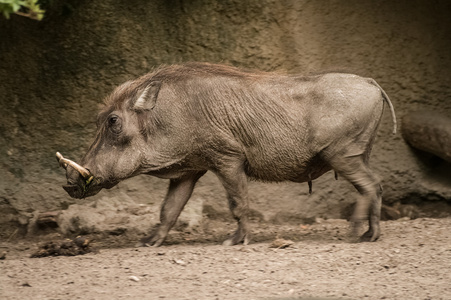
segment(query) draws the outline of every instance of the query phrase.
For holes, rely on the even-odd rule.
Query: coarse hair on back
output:
[[[207,77],[211,76],[218,77],[225,77],[239,79],[255,79],[272,75],[272,73],[260,71],[256,71],[227,65],[202,62],[187,62],[187,63],[172,65],[162,65],[154,69],[148,73],[136,79],[128,81],[116,87],[112,93],[104,99],[104,110],[120,109],[126,100],[136,98],[138,93],[147,87],[153,81],[159,81],[163,83],[175,83],[199,77]]]
[[[177,65],[164,65],[157,68],[150,73],[144,76],[152,80],[158,80],[164,82],[172,82],[180,80],[189,79],[195,77],[216,76],[220,77],[247,78],[254,78],[271,74],[267,72],[253,70],[221,64],[216,64],[204,62],[189,62]]]

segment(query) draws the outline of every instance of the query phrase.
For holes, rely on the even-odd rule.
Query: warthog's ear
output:
[[[159,91],[161,86],[161,82],[159,81],[152,81],[142,92],[138,93],[138,94],[137,98],[133,105],[133,110],[139,111],[140,110],[152,110],[154,107],[156,103]]]

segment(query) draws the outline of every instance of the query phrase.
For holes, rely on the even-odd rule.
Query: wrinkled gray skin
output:
[[[138,79],[119,86],[106,101],[106,106],[97,118],[97,137],[80,163],[96,178],[90,184],[72,167],[67,168],[67,184],[64,188],[74,198],[88,197],[97,193],[103,188],[111,188],[121,181],[140,174],[145,174],[170,179],[169,188],[161,209],[160,223],[148,238],[142,240],[145,245],[161,246],[189,198],[198,179],[209,170],[216,174],[226,190],[230,209],[238,225],[237,232],[223,244],[231,245],[249,242],[247,178],[265,181],[278,182],[283,181],[308,182],[332,169],[355,186],[360,194],[352,220],[354,226],[369,218],[369,228],[361,240],[376,241],[380,234],[381,187],[377,178],[368,167],[368,159],[384,107],[384,100],[388,103],[395,121],[394,111],[387,96],[374,80],[349,74],[333,73],[312,76],[282,75],[271,73],[243,71],[233,67],[201,63],[189,63],[160,68]]]

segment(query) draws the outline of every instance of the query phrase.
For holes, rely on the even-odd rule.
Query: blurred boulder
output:
[[[103,197],[95,201],[88,205],[77,205],[79,204],[70,205],[68,209],[62,211],[58,216],[57,221],[60,231],[63,235],[84,234],[104,232],[114,235],[118,235],[131,230],[137,233],[146,233],[157,220],[157,207],[135,203],[130,197],[123,193],[118,195],[113,197]]]
[[[451,163],[451,117],[442,113],[430,111],[416,111],[405,115],[402,120],[402,135],[405,141],[411,146],[417,149],[431,153]]]
[[[138,234],[147,234],[150,229],[158,222],[159,211],[160,207],[157,205],[137,204],[131,197],[124,193],[120,193],[115,196],[105,196],[87,204],[74,204],[69,206],[66,210],[46,212],[45,213],[37,212],[30,222],[28,228],[29,234],[43,233],[43,229],[52,228],[58,231],[65,236],[95,233],[106,233],[112,235],[120,235],[127,232],[132,232]],[[203,198],[196,197],[189,201],[179,218],[175,229],[187,231],[200,231],[203,214]]]

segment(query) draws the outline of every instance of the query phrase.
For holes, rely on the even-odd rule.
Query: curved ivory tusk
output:
[[[63,167],[65,170],[67,167],[67,163],[64,163],[64,157],[58,152],[56,152],[56,156],[57,160],[61,167]]]
[[[73,168],[78,172],[79,172],[81,176],[85,179],[91,179],[92,181],[92,177],[93,177],[89,171],[78,164],[70,160],[65,158],[58,152],[57,151],[56,156],[58,161],[61,167],[65,168],[66,170],[67,166],[71,166]]]

